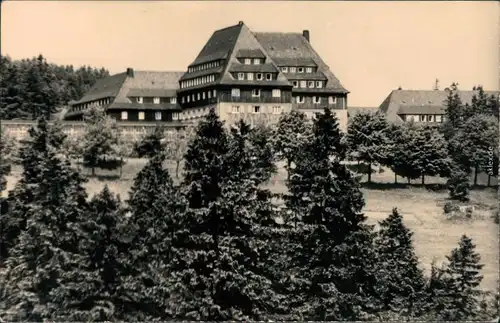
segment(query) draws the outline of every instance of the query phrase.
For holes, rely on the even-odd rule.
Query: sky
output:
[[[184,71],[195,58],[214,31],[243,21],[253,32],[300,32],[308,28],[312,45],[349,92],[348,106],[378,107],[391,91],[400,86],[405,89],[431,89],[438,78],[441,89],[457,81],[461,89],[468,90],[479,84],[488,90],[498,90],[500,78],[500,5],[497,1],[443,2],[390,1],[385,2],[305,1],[42,1],[16,1],[9,0],[1,2],[1,53],[15,59],[27,58],[42,54],[52,63],[77,66],[86,65],[106,68],[113,74],[125,71],[128,66],[137,70]]]

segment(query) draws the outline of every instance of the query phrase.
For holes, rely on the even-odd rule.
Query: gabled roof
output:
[[[71,102],[71,105],[88,102],[104,98],[115,97],[120,90],[127,77],[127,73],[125,72],[106,77],[97,81],[81,99],[77,101]]]
[[[128,97],[176,97],[176,90],[174,89],[157,89],[145,88],[139,89],[131,88],[127,94]]]
[[[326,76],[327,80],[326,88],[342,93],[349,93],[342,85],[336,76],[332,73],[330,69],[312,47],[309,41],[300,33],[279,33],[262,32],[258,33],[253,33],[259,42],[270,56],[278,65],[289,66],[296,66],[300,64],[305,64],[302,66],[314,66],[313,63],[318,67],[318,71],[323,73]]]
[[[385,114],[389,121],[396,122],[402,122],[402,120],[399,116],[399,114],[425,114],[426,111],[429,114],[444,114],[446,104],[446,100],[448,96],[448,91],[444,90],[393,90],[378,108]],[[473,96],[478,94],[478,91],[458,91],[463,104],[471,104]],[[489,96],[494,95],[498,95],[500,91],[485,91],[485,94]]]
[[[266,57],[263,52],[259,49],[240,49],[237,54],[236,57],[239,58],[264,58]]]

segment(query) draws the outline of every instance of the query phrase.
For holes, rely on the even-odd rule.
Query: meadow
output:
[[[362,180],[363,186],[362,190],[365,198],[365,206],[363,210],[368,219],[368,223],[375,224],[389,215],[393,207],[397,207],[404,218],[405,223],[414,233],[414,243],[417,254],[424,269],[429,272],[433,259],[438,265],[452,249],[456,247],[461,235],[466,234],[473,239],[481,256],[484,266],[482,273],[484,277],[481,286],[483,290],[495,291],[498,284],[500,267],[499,262],[499,226],[492,221],[491,215],[494,210],[498,209],[498,195],[495,187],[486,187],[487,176],[480,174],[478,181],[479,185],[471,190],[469,205],[475,205],[474,216],[470,219],[448,219],[443,213],[443,206],[447,200],[448,193],[446,189],[438,186],[445,183],[445,179],[430,177],[426,178],[426,185],[422,186],[419,179],[412,181],[408,186],[403,178],[398,179],[399,184],[394,184],[394,175],[388,168],[382,171],[372,175],[372,184],[366,183],[366,176]],[[122,200],[126,200],[135,175],[145,165],[146,161],[142,159],[129,159],[123,167],[121,178],[118,171],[96,170],[97,177],[90,178],[86,184],[87,193],[91,196],[98,192],[107,184],[110,189],[120,196]],[[286,172],[281,164],[278,172],[267,185],[270,190],[276,193],[286,192]],[[8,181],[7,190],[12,189],[19,177],[20,169],[15,166],[11,175],[7,177]],[[175,181],[179,181],[175,177],[175,164],[167,161],[166,166]],[[492,177],[491,184],[496,185],[498,180]],[[90,170],[83,170],[83,174],[90,174]]]

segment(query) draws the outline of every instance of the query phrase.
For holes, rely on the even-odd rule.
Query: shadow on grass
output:
[[[367,189],[380,190],[402,189],[413,188],[424,188],[429,191],[436,192],[443,192],[448,190],[447,186],[446,184],[436,183],[425,184],[423,185],[420,183],[385,183],[372,182],[370,183],[366,182],[362,182],[360,186]],[[481,191],[490,190],[494,191],[498,190],[498,185],[493,186],[479,185],[471,186],[470,191]]]
[[[125,180],[124,178],[119,175],[109,174],[111,175],[94,175],[96,176],[89,175],[85,176],[89,179],[96,179],[96,180],[101,182],[108,181],[116,181]]]

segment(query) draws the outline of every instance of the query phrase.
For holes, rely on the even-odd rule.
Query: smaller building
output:
[[[177,102],[177,91],[179,87],[179,80],[184,72],[135,71],[129,67],[126,72],[113,75],[100,80],[78,101],[70,103],[69,111],[65,114],[64,119],[74,121],[83,120],[83,115],[90,107],[95,106],[103,107],[109,115],[118,121],[127,122],[169,122],[178,120],[181,109]]]
[[[446,101],[449,94],[449,90],[408,90],[398,89],[392,91],[379,107],[379,110],[384,113],[390,122],[403,122],[407,121],[422,122],[429,122],[440,123],[444,121],[446,109]],[[463,104],[471,104],[473,96],[478,94],[478,91],[464,91],[460,90],[459,93]],[[485,94],[489,96],[494,95],[500,95],[499,91],[485,91]]]

